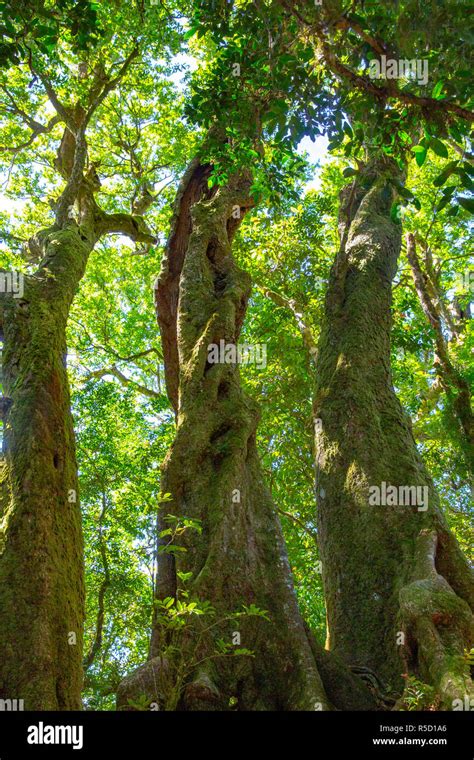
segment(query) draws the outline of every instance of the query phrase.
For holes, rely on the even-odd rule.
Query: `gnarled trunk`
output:
[[[66,229],[45,231],[37,242],[45,257],[36,275],[24,278],[23,298],[3,295],[0,322],[4,342],[3,359],[3,385],[9,408],[6,420],[4,455],[1,461],[0,550],[0,698],[5,699],[24,699],[25,710],[80,710],[82,679],[82,638],[84,599],[81,517],[79,508],[74,436],[66,368],[66,324],[70,306],[93,244],[74,223]]]
[[[186,551],[175,556],[160,554],[156,597],[174,596],[182,583],[177,573],[193,573],[187,588],[192,599],[209,600],[220,618],[251,603],[266,611],[271,621],[247,616],[239,620],[240,645],[252,651],[254,656],[206,659],[213,650],[212,640],[202,641],[203,664],[191,674],[179,706],[183,709],[228,709],[230,699],[236,709],[259,710],[330,709],[304,625],[297,606],[289,565],[276,510],[264,481],[255,442],[259,414],[257,405],[241,389],[238,363],[211,363],[208,354],[209,345],[237,345],[250,291],[249,277],[237,267],[232,256],[231,241],[240,218],[251,204],[249,198],[250,180],[244,176],[236,177],[215,192],[208,191],[205,182],[209,170],[195,161],[187,172],[178,193],[176,211],[164,265],[157,283],[157,309],[165,352],[168,390],[177,413],[177,435],[163,467],[162,490],[173,495],[165,510],[178,516],[200,521],[202,534],[185,533],[182,543]],[[119,691],[119,705],[125,706],[130,698],[145,692],[150,699],[157,699],[151,675],[159,667],[166,636],[155,619],[148,665],[125,679]],[[230,642],[237,622],[219,627],[221,637]]]
[[[319,422],[317,438],[317,485],[319,530],[328,618],[328,644],[348,664],[368,669],[396,693],[402,692],[402,674],[407,672],[434,686],[445,707],[452,707],[453,700],[471,693],[472,684],[463,650],[473,644],[473,575],[440,511],[436,492],[416,448],[409,419],[401,407],[392,386],[390,362],[391,288],[401,246],[401,226],[390,218],[394,192],[389,180],[398,174],[395,165],[380,160],[367,166],[353,186],[345,190],[341,200],[341,248],[332,270],[319,349],[314,413]]]

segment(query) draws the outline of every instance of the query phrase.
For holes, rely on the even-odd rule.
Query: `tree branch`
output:
[[[435,369],[438,376],[448,397],[454,396],[453,403],[453,409],[462,436],[461,441],[469,469],[474,469],[473,461],[474,451],[474,427],[471,406],[471,399],[470,386],[466,379],[453,364],[449,355],[447,342],[444,336],[439,312],[428,291],[425,278],[422,272],[416,249],[415,236],[411,233],[407,233],[407,256],[412,269],[413,278],[423,311],[435,333],[436,356]],[[456,390],[453,395],[453,386]]]
[[[257,284],[257,288],[262,292],[262,294],[271,300],[277,305],[290,310],[295,319],[303,340],[304,345],[308,351],[312,361],[316,363],[317,351],[317,345],[313,336],[312,327],[306,319],[302,309],[295,300],[286,297],[276,292],[271,290],[265,286]]]
[[[105,617],[105,595],[107,590],[110,585],[110,575],[107,554],[103,536],[103,522],[107,508],[107,501],[106,494],[102,493],[102,509],[99,518],[99,548],[104,570],[104,577],[99,587],[98,600],[98,609],[95,636],[88,654],[85,658],[83,663],[84,671],[89,669],[101,647],[102,643],[103,629]]]
[[[73,133],[75,133],[76,126],[69,109],[62,104],[49,79],[44,73],[35,70],[30,60],[30,69],[33,75],[39,78],[42,83],[51,103],[60,117]]]
[[[152,234],[143,217],[120,212],[112,214],[108,214],[102,211],[96,205],[96,231],[98,237],[109,234],[121,234],[130,238],[135,242],[140,242],[147,243],[151,245],[156,243],[156,237]]]
[[[137,46],[136,44],[120,68],[116,76],[109,80],[104,86],[102,90],[99,94],[93,101],[87,111],[85,118],[85,125],[87,125],[90,119],[99,106],[104,100],[108,94],[112,91],[121,80],[130,66],[133,60],[138,56],[139,50],[138,44]]]
[[[318,546],[318,538],[316,533],[306,526],[304,522],[299,518],[292,514],[278,507],[278,512],[303,529],[304,532],[311,537],[311,538]]]
[[[391,98],[432,111],[450,112],[469,122],[474,121],[474,113],[456,104],[431,98],[400,91],[393,81],[382,86],[377,86],[371,81],[353,71],[338,58],[331,47],[322,22],[306,20],[293,6],[289,0],[279,0],[280,5],[291,15],[298,19],[301,26],[305,26],[308,31],[316,36],[320,44],[324,60],[331,71],[358,89],[369,93],[379,100],[384,101]],[[362,38],[375,49],[381,49],[381,43],[369,36],[349,19],[340,19],[334,25],[343,24],[345,28],[351,27],[357,33],[362,33]]]
[[[85,379],[88,380],[94,378],[99,379],[107,375],[111,375],[118,379],[124,386],[132,385],[140,394],[149,398],[158,399],[162,399],[163,397],[162,393],[153,390],[140,384],[124,375],[114,364],[112,366],[93,371],[88,374]]]
[[[83,125],[76,130],[75,135],[75,144],[74,157],[72,169],[65,188],[62,193],[58,203],[56,217],[56,222],[59,227],[63,227],[67,222],[69,218],[69,209],[74,205],[84,178],[83,173],[87,156],[87,145],[85,135],[85,126]]]
[[[46,125],[42,124],[31,117],[18,105],[13,97],[6,87],[2,86],[0,89],[5,93],[11,104],[10,108],[5,107],[8,112],[13,113],[21,117],[22,121],[31,129],[31,134],[27,141],[17,146],[0,146],[0,152],[10,152],[16,154],[21,150],[29,147],[40,134],[48,134],[63,118],[58,114],[51,118]]]

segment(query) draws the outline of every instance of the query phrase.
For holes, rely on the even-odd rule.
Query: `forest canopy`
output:
[[[0,349],[0,700],[23,699],[27,710],[381,710],[474,710],[473,444],[472,383],[474,263],[472,258],[473,150],[472,39],[465,0],[324,0],[314,3],[280,0],[108,0],[0,1]]]

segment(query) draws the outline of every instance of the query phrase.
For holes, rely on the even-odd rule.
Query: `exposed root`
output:
[[[456,701],[474,696],[474,692],[468,660],[463,655],[465,650],[471,648],[474,638],[474,617],[468,604],[454,592],[447,580],[436,571],[436,554],[438,539],[436,531],[425,529],[420,532],[417,542],[413,580],[401,589],[400,596],[401,617],[406,629],[408,644],[406,655],[407,668],[415,671],[423,681],[433,686],[440,698],[443,709],[452,709]]]

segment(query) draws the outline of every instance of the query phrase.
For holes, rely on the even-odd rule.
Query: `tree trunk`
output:
[[[0,292],[0,337],[5,344],[2,354],[4,395],[0,401],[6,439],[0,463],[0,699],[23,699],[27,710],[72,710],[81,708],[83,619],[84,615],[83,554],[74,435],[66,367],[66,327],[70,308],[95,244],[104,234],[121,233],[140,243],[156,242],[142,217],[119,212],[106,214],[93,198],[100,185],[88,165],[86,131],[92,116],[110,91],[120,82],[139,51],[135,45],[113,78],[97,68],[84,104],[64,106],[48,82],[39,74],[64,130],[54,166],[65,181],[65,187],[55,205],[55,226],[42,231],[29,241],[30,251],[41,263],[34,276],[25,276],[23,298]]]
[[[175,556],[160,554],[156,590],[157,598],[174,597],[182,583],[177,573],[193,573],[187,587],[191,598],[211,601],[219,619],[251,603],[268,612],[270,622],[258,617],[244,617],[239,620],[240,645],[252,651],[255,655],[206,659],[214,649],[210,639],[202,643],[203,664],[189,677],[179,709],[228,709],[230,700],[238,710],[309,710],[330,708],[297,604],[277,513],[264,480],[256,446],[256,431],[259,414],[257,405],[241,389],[238,363],[211,363],[207,354],[211,344],[237,344],[250,292],[249,276],[237,268],[232,256],[231,243],[234,232],[250,203],[248,177],[236,177],[215,192],[207,189],[208,168],[194,161],[186,174],[177,196],[176,210],[164,264],[156,288],[158,316],[166,358],[167,386],[177,414],[176,438],[163,466],[162,490],[173,495],[165,510],[178,516],[200,521],[202,534],[185,533],[182,543],[186,551]],[[154,699],[151,674],[155,672],[163,653],[164,634],[155,618],[148,665],[125,679],[119,692],[119,705],[125,706],[133,693],[147,692]],[[236,621],[222,625],[218,633],[227,641],[232,641]]]
[[[35,276],[25,277],[23,298],[3,296],[0,323],[4,342],[3,359],[4,392],[10,406],[6,423],[4,453],[1,469],[0,578],[0,698],[24,700],[26,710],[72,710],[81,708],[82,665],[82,636],[84,604],[81,518],[79,508],[74,436],[66,368],[66,324],[73,297],[84,271],[93,242],[75,225],[63,230],[50,230],[41,234],[38,244],[46,256]]]
[[[341,198],[341,247],[331,273],[317,364],[317,383],[314,410],[321,427],[317,435],[317,486],[319,531],[328,619],[328,645],[345,663],[368,669],[396,694],[402,692],[402,674],[409,673],[434,686],[443,706],[451,709],[455,700],[473,692],[468,664],[462,653],[473,641],[474,584],[471,571],[441,513],[435,489],[417,451],[409,421],[393,390],[390,365],[391,289],[401,245],[401,226],[390,218],[394,194],[389,179],[397,175],[397,167],[385,160],[368,164],[354,185],[344,191]],[[418,493],[397,490],[396,496],[383,499],[387,487],[421,487]]]

